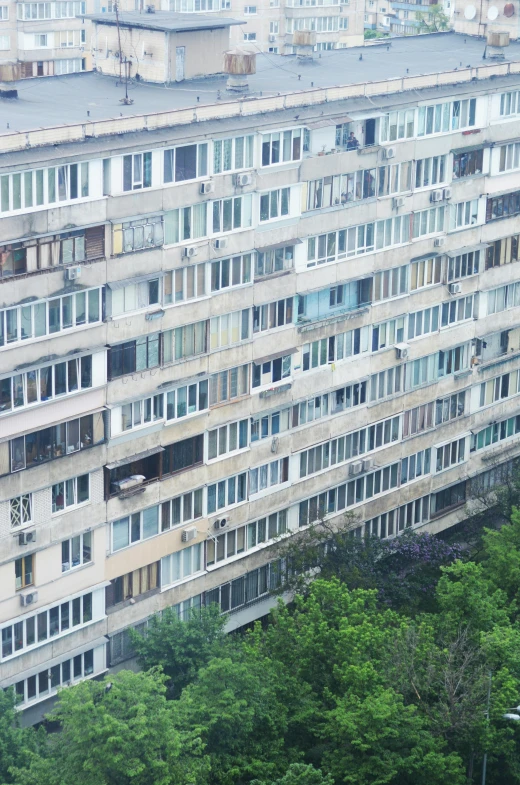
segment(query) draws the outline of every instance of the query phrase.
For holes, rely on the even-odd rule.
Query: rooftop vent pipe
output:
[[[316,32],[304,29],[302,30],[298,30],[293,33],[293,44],[296,48],[297,59],[302,62],[312,62],[314,55],[314,48],[316,44]]]
[[[231,92],[242,93],[247,92],[249,88],[248,81],[248,76],[256,73],[256,53],[235,49],[225,53],[224,58],[224,71],[228,74],[227,87],[227,91]]]

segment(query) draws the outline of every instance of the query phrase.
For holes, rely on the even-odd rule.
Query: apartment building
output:
[[[463,519],[470,497],[505,476],[520,448],[520,266],[519,261],[520,46],[510,45],[505,63],[483,63],[481,41],[447,34],[398,40],[391,49],[325,53],[312,67],[262,55],[246,96],[227,95],[225,78],[200,79],[169,89],[138,83],[131,107],[120,103],[122,91],[110,77],[92,73],[38,81],[38,99],[28,90],[1,105],[7,123],[0,136],[0,687],[14,685],[28,723],[40,719],[61,687],[121,666],[131,654],[127,632],[169,606],[180,613],[216,601],[234,629],[268,612],[284,566],[276,556],[276,542],[323,518],[339,523],[351,512],[353,536],[395,537],[407,529],[438,532]]]

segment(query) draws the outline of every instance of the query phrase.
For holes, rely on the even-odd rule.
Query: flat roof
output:
[[[506,64],[483,60],[485,41],[453,32],[391,39],[383,45],[319,52],[312,63],[304,64],[292,56],[280,56],[263,53],[257,54],[257,73],[248,78],[250,91],[245,97],[226,92],[227,77],[223,74],[166,85],[132,82],[128,92],[134,103],[128,106],[120,103],[125,88],[115,78],[92,72],[64,76],[27,79],[13,84],[18,90],[18,99],[0,99],[0,151],[18,149],[31,145],[19,132],[39,132],[34,144],[51,144],[55,141],[74,141],[78,134],[58,134],[51,139],[48,132],[40,140],[39,129],[78,125],[86,127],[85,136],[103,134],[105,121],[122,121],[121,133],[138,130],[143,116],[189,109],[201,116],[196,119],[210,119],[210,115],[228,117],[240,110],[235,104],[240,101],[244,115],[285,107],[285,100],[271,97],[302,93],[289,103],[297,107],[357,96],[402,96],[407,103],[406,91],[437,87],[445,93],[478,88],[473,79],[488,79],[490,75],[503,81],[519,79],[520,43],[513,43],[506,49]],[[435,74],[451,71],[449,78],[435,80]],[[333,88],[327,97],[316,96],[316,91]],[[164,121],[171,126],[187,120],[173,118]],[[361,84],[356,88],[335,92],[335,88]],[[511,69],[517,76],[508,76],[508,63],[517,62]],[[397,80],[393,85],[385,85],[391,79]],[[348,114],[348,105],[340,109]]]
[[[119,27],[144,29],[171,32],[187,32],[191,31],[217,29],[243,24],[243,22],[233,19],[209,15],[182,13],[158,12],[151,13],[127,12],[120,12],[119,17]],[[117,26],[117,21],[115,13],[84,14],[84,17],[98,24],[103,24],[111,26]]]

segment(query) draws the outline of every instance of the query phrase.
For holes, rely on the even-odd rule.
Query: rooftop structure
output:
[[[131,106],[121,103],[126,85],[99,72],[16,84],[19,98],[0,101],[0,688],[14,685],[26,722],[36,722],[48,711],[60,687],[126,664],[133,656],[128,631],[169,606],[183,617],[194,608],[216,602],[233,630],[268,612],[283,569],[276,544],[322,519],[351,528],[353,536],[397,537],[406,530],[439,532],[463,520],[473,497],[507,478],[520,457],[520,187],[520,51],[517,43],[506,47],[504,62],[482,60],[485,42],[453,34],[398,40],[380,48],[324,52],[310,62],[304,35],[302,60],[258,55],[255,64],[235,51],[226,58],[228,73],[170,85],[130,83]],[[243,88],[247,72],[247,94],[227,93],[227,85]],[[138,29],[144,35],[178,35]]]

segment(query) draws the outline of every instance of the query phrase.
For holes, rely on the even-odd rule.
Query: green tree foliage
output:
[[[216,652],[221,652],[225,641],[224,627],[226,619],[221,615],[217,606],[210,606],[197,612],[193,611],[186,621],[181,621],[174,609],[166,609],[160,617],[152,617],[144,636],[131,629],[132,643],[141,667],[146,670],[159,665],[169,680],[169,690],[173,696],[178,697],[184,687],[192,681],[200,668],[204,667]]]
[[[299,764],[295,763],[290,765],[285,774],[276,780],[262,781],[257,780],[253,781],[252,785],[334,785],[334,780],[330,774],[324,775],[320,769],[316,769],[311,765]]]
[[[13,689],[4,691],[0,689],[0,784],[8,785],[14,781],[11,775],[12,768],[26,765],[37,744],[37,738],[31,729],[24,729],[20,727],[20,716],[16,709],[16,697]]]
[[[449,18],[445,13],[442,6],[438,4],[434,5],[430,5],[427,12],[416,12],[416,20],[419,21],[419,28],[422,33],[432,33],[450,30],[450,22]]]

